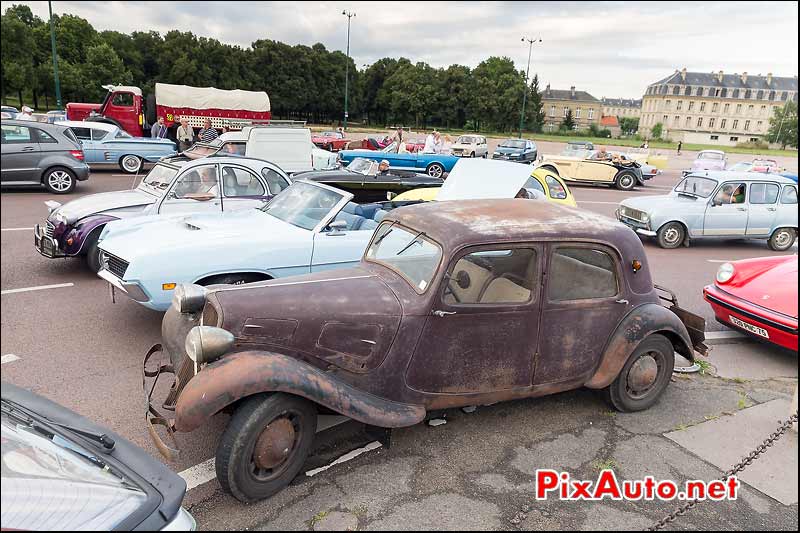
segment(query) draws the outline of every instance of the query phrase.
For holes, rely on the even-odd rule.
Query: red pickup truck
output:
[[[214,128],[228,127],[239,130],[242,125],[269,121],[271,117],[269,96],[264,92],[192,87],[188,86],[156,83],[154,93],[145,98],[140,87],[104,85],[108,92],[102,104],[78,103],[67,103],[67,120],[83,120],[92,115],[98,120],[112,123],[134,136],[150,136],[149,128],[160,116],[164,116],[166,125],[170,128],[170,137],[174,137],[174,130],[181,117],[186,116],[191,127],[201,128],[206,118],[210,119]]]

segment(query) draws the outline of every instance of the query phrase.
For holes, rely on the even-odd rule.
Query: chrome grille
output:
[[[102,263],[105,268],[120,279],[123,279],[130,262],[128,262],[114,255],[107,252],[103,252]]]
[[[186,354],[182,354],[179,368],[175,369],[175,380],[166,399],[163,404],[163,408],[169,410],[174,411],[178,398],[186,385],[195,375],[195,364]]]
[[[44,232],[46,237],[51,238],[53,237],[55,228],[54,224],[48,220],[45,225]]]
[[[623,216],[636,220],[640,222],[645,222],[645,213],[639,210],[638,210],[623,206],[621,205],[620,212]]]

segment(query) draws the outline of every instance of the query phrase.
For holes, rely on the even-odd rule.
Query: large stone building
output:
[[[602,106],[602,112],[603,116],[614,116],[619,118],[628,117],[640,117],[641,113],[642,99],[623,99],[605,98],[601,98]]]
[[[591,124],[598,124],[602,114],[602,104],[597,98],[584,91],[576,91],[574,86],[567,90],[554,90],[548,84],[541,94],[543,108],[545,115],[544,132],[557,131],[567,114],[568,110],[572,112],[575,129],[586,129]]]
[[[768,132],[770,119],[775,110],[789,101],[797,102],[798,77],[775,77],[771,74],[754,76],[747,73],[737,74],[687,72],[686,68],[650,85],[644,94],[639,129],[640,134],[652,135],[652,127],[661,122],[663,129],[662,137],[686,143],[732,145],[744,142],[761,141]]]

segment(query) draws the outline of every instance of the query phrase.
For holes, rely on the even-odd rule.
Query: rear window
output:
[[[80,144],[77,138],[71,130],[71,129],[68,128],[64,130],[64,134],[68,139],[77,144]]]
[[[37,129],[36,132],[39,143],[50,144],[57,144],[58,140],[48,133],[42,130]]]
[[[798,202],[797,193],[797,189],[793,186],[785,186],[783,192],[781,199],[781,204],[797,204]]]
[[[750,186],[750,204],[773,204],[777,202],[780,190],[779,186],[775,184],[755,183]]]

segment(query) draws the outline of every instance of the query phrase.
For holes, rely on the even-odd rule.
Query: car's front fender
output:
[[[334,376],[299,360],[277,353],[261,351],[246,351],[225,356],[220,360],[207,366],[188,382],[177,401],[175,426],[177,431],[189,432],[203,425],[209,418],[240,399],[259,393],[280,392],[300,396],[363,423],[386,428],[405,427],[420,423],[427,413],[424,406],[400,403],[381,398],[357,389]]]
[[[110,215],[93,215],[85,218],[81,220],[68,231],[64,233],[60,240],[66,254],[72,256],[80,254],[83,249],[88,237],[99,228],[111,221],[118,220],[118,218]],[[72,243],[67,242],[72,238]]]
[[[686,327],[679,317],[671,310],[661,305],[651,303],[639,306],[632,310],[621,322],[605,346],[599,366],[592,377],[585,384],[586,388],[598,389],[605,388],[613,382],[636,347],[644,340],[652,334],[661,334],[667,337],[673,344],[677,352],[690,361],[694,361],[693,344]]]

